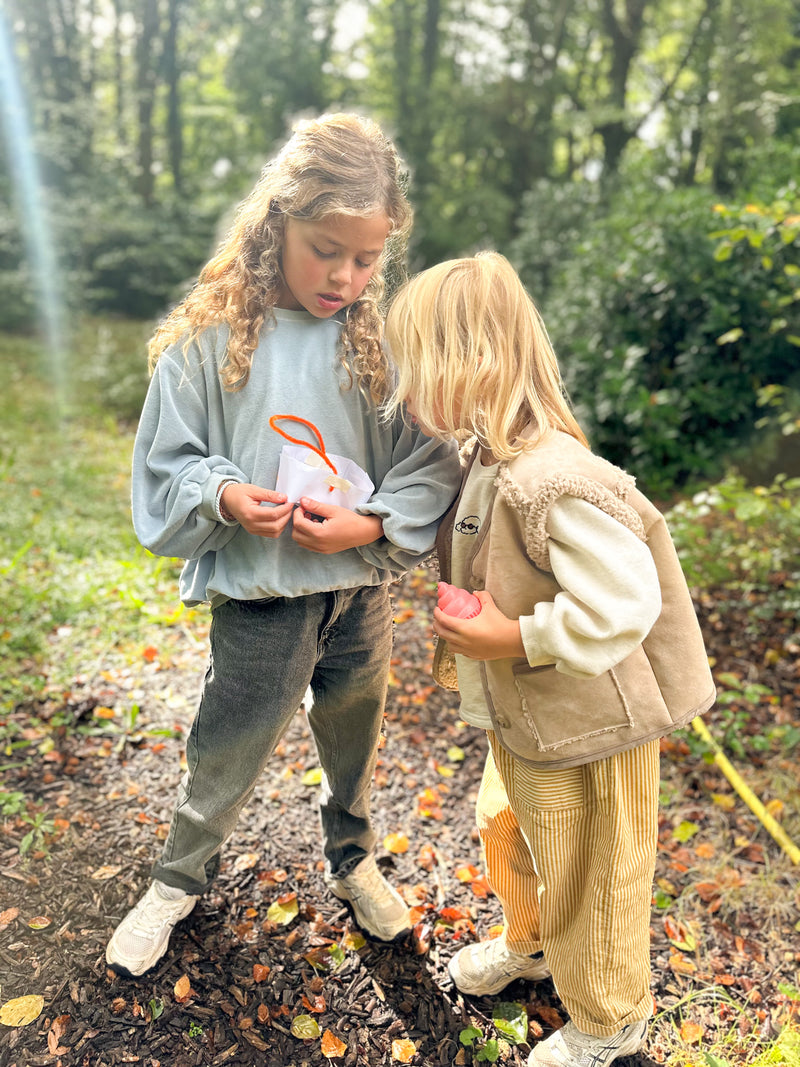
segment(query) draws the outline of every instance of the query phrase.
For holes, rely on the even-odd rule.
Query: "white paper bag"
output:
[[[367,474],[354,461],[328,452],[328,458],[336,469],[336,475],[319,454],[304,446],[287,444],[281,450],[276,490],[286,495],[289,501],[297,504],[302,496],[310,497],[317,501],[354,510],[363,504],[372,496],[375,487]]]

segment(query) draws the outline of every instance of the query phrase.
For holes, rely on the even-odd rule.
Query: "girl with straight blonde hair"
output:
[[[509,262],[497,253],[485,253],[437,265],[404,285],[389,310],[385,332],[399,375],[390,411],[403,404],[423,431],[441,438],[471,439],[461,492],[439,529],[437,548],[443,581],[475,593],[468,612],[447,614],[454,593],[445,588],[432,616],[439,637],[433,672],[440,684],[460,690],[462,719],[487,730],[489,748],[476,811],[490,881],[503,906],[505,925],[500,938],[463,947],[449,962],[450,975],[462,993],[491,996],[515,980],[552,978],[571,1020],[532,1049],[529,1067],[603,1067],[643,1046],[652,1009],[649,952],[650,903],[657,841],[659,738],[712,705],[715,689],[689,591],[662,515],[635,487],[633,477],[592,453],[564,395],[558,363],[540,315]]]

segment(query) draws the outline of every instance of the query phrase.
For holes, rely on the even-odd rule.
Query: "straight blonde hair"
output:
[[[394,412],[407,398],[412,398],[420,421],[440,438],[474,436],[498,460],[511,459],[554,430],[561,430],[588,447],[587,439],[572,413],[566,396],[557,359],[540,314],[509,261],[497,252],[484,252],[475,256],[443,262],[417,275],[401,288],[388,311],[385,334],[399,376],[388,408]]]
[[[357,218],[385,215],[390,227],[386,247],[364,292],[345,312],[342,360],[350,375],[379,404],[389,394],[388,365],[382,345],[381,301],[384,290],[384,272],[390,260],[402,264],[413,212],[405,194],[406,175],[394,145],[374,122],[351,113],[335,113],[300,122],[281,151],[265,166],[252,192],[238,207],[233,226],[208,264],[204,267],[194,288],[158,327],[148,346],[151,371],[165,348],[182,340],[184,353],[201,332],[209,326],[224,325],[229,329],[225,358],[220,372],[225,388],[233,392],[245,386],[262,327],[273,320],[271,311],[283,288],[281,261],[286,219],[318,220],[336,215]]]

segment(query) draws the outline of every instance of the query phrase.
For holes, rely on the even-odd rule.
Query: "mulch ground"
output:
[[[142,892],[165,834],[205,656],[202,626],[143,650],[140,664],[111,664],[18,717],[42,721],[8,757],[2,790],[22,792],[50,821],[23,858],[18,847],[33,824],[12,814],[0,822],[0,1002],[39,993],[45,1008],[29,1026],[0,1026],[0,1063],[5,1067],[107,1067],[128,1062],[153,1067],[208,1065],[447,1065],[492,1061],[493,1011],[501,1000],[522,1004],[529,1017],[528,1043],[548,1034],[566,1018],[552,983],[515,983],[498,998],[463,998],[448,979],[447,961],[460,946],[490,934],[501,919],[499,904],[485,883],[473,809],[487,743],[481,732],[458,722],[456,698],[432,685],[431,574],[420,570],[395,587],[397,630],[392,682],[373,800],[380,866],[415,909],[416,933],[403,945],[364,942],[349,913],[323,885],[317,822],[314,745],[300,711],[226,849],[219,880],[179,928],[158,968],[137,981],[119,978],[105,968],[104,947],[114,926]],[[652,952],[655,1017],[646,1051],[619,1064],[663,1064],[679,1037],[691,1048],[724,1047],[728,1064],[747,1064],[800,1010],[797,869],[687,734],[663,744],[662,832],[654,890]],[[707,597],[698,605],[721,687],[730,693],[732,677],[771,688],[755,704],[724,703],[705,720],[718,733],[736,729],[747,758],[738,764],[756,792],[771,788],[771,809],[796,836],[800,820],[797,766],[789,744],[800,728],[797,620],[779,617],[758,638],[748,631],[748,615]],[[495,1057],[502,1064],[524,1065],[531,1045],[500,1042]],[[459,1036],[470,1025],[484,1036],[468,1048]],[[306,1039],[295,1035],[311,1019],[319,1031]],[[140,715],[122,719],[134,704]]]

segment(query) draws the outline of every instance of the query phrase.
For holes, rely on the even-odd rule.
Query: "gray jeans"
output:
[[[153,869],[154,878],[192,893],[203,893],[218,871],[221,844],[229,837],[268,760],[311,685],[315,701],[308,715],[323,772],[320,803],[323,844],[327,869],[334,875],[344,876],[374,848],[375,838],[369,815],[370,790],[384,710],[392,637],[392,612],[386,585],[255,601],[228,601],[212,612],[211,655],[200,705],[186,744],[188,770],[180,783],[177,802],[162,856]]]

